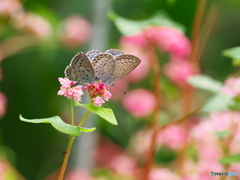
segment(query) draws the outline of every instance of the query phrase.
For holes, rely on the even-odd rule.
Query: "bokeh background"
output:
[[[187,127],[183,124],[176,124],[168,129],[164,128],[164,133],[156,138],[154,160],[150,165],[148,160],[149,144],[152,140],[153,124],[153,116],[157,113],[157,124],[162,120],[166,124],[187,114],[208,98],[209,93],[198,91],[190,98],[192,106],[187,110],[183,108],[184,104],[188,99],[184,97],[188,91],[185,85],[186,76],[193,74],[206,74],[221,82],[228,78],[236,69],[229,58],[222,56],[222,50],[240,45],[240,3],[236,0],[200,0],[168,0],[140,0],[136,1],[124,0],[74,0],[70,1],[56,0],[0,0],[0,58],[1,62],[0,101],[0,128],[1,156],[0,177],[7,179],[47,180],[56,179],[63,160],[68,140],[68,136],[57,131],[48,124],[29,124],[19,120],[20,114],[29,119],[49,117],[59,115],[65,122],[69,122],[70,114],[69,99],[57,95],[60,85],[58,78],[63,77],[65,68],[76,53],[81,51],[86,52],[92,49],[97,49],[103,52],[108,49],[117,48],[136,55],[144,62],[136,72],[120,81],[116,87],[110,89],[114,96],[103,107],[112,108],[118,121],[118,126],[111,125],[96,116],[91,116],[85,126],[90,127],[98,127],[95,133],[85,133],[77,138],[68,166],[68,173],[69,179],[140,179],[149,166],[148,179],[154,180],[167,179],[183,179],[189,175],[189,179],[213,178],[208,174],[212,171],[231,171],[217,162],[218,158],[223,157],[222,148],[215,145],[217,138],[208,143],[209,148],[201,148],[206,144],[194,145],[186,142],[187,136],[190,142],[200,141],[191,136],[189,132],[201,133],[200,129],[215,125],[209,124],[198,129],[197,125],[201,124],[203,118],[208,119],[209,114],[194,116]],[[138,28],[139,22],[149,19],[158,12],[166,13],[168,21],[174,22],[171,28],[180,27],[185,31],[166,29],[161,33],[148,30],[152,39],[161,43],[175,42],[180,48],[184,47],[183,43],[187,43],[183,62],[197,62],[192,67],[178,65],[171,70],[166,67],[163,73],[162,67],[168,63],[172,57],[171,50],[164,49],[163,45],[156,45],[154,51],[161,69],[161,81],[156,81],[154,71],[151,65],[151,56],[147,56],[151,47],[144,45],[142,37],[134,37],[141,31],[130,34],[122,34],[123,30],[131,30],[133,25]],[[161,85],[161,98],[157,98],[154,93],[156,83]],[[80,120],[85,111],[76,106],[75,111],[76,115]],[[159,110],[154,109],[156,102],[160,102],[161,106]],[[193,38],[199,38],[199,48],[194,43]],[[192,48],[200,54],[196,57],[191,52]],[[208,161],[201,161],[203,152],[208,155],[203,155]],[[219,125],[221,116],[231,116],[224,114],[217,117]],[[87,103],[87,97],[83,97],[83,103]],[[153,23],[158,29],[163,26]],[[239,148],[239,140],[234,146]],[[185,170],[180,170],[179,166],[184,166]],[[210,161],[212,166],[205,168]],[[195,19],[198,14],[202,19]],[[182,73],[187,67],[186,74]],[[127,91],[127,96],[122,92]],[[214,154],[220,155],[215,158]],[[196,61],[190,58],[197,58]]]

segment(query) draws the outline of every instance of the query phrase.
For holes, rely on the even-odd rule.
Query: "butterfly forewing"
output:
[[[116,60],[116,62],[114,72],[111,78],[112,78],[113,81],[116,81],[121,79],[131,72],[132,71],[140,64],[141,60],[137,57],[133,55],[125,54],[124,55],[120,55],[115,58]]]
[[[95,74],[92,66],[91,63],[88,58],[84,53],[79,53],[75,55],[71,61],[70,65],[65,69],[65,76],[70,80],[75,82],[84,83],[90,83],[94,82],[94,80]]]
[[[112,78],[115,66],[115,60],[113,56],[109,54],[103,53],[104,54],[99,54],[96,56],[95,57],[92,62],[92,65],[95,71],[95,77],[96,80],[100,80],[104,83],[109,84],[109,81],[112,81],[111,76]]]

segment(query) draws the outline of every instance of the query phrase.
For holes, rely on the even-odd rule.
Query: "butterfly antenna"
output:
[[[117,84],[114,84],[121,89],[125,95],[127,94],[126,91],[123,90],[123,88],[120,88],[122,87]]]

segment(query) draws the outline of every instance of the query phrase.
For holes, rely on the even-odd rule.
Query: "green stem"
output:
[[[79,124],[78,127],[81,127],[83,125],[87,118],[90,113],[90,111],[88,110]]]
[[[67,149],[64,159],[61,169],[58,179],[58,180],[62,180],[63,179],[67,164],[69,157],[73,142],[75,138],[75,136],[70,135],[70,139],[69,140]]]
[[[74,125],[74,110],[73,99],[72,97],[70,102],[71,116],[71,124]]]
[[[87,118],[90,113],[90,111],[88,110],[79,124],[78,127],[82,127],[82,126],[85,122]],[[92,101],[91,99],[90,104],[93,104],[93,100]]]

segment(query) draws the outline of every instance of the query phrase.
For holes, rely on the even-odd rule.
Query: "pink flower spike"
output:
[[[95,97],[97,98],[93,98],[94,104],[96,106],[102,106],[102,105],[105,101],[100,97]]]

